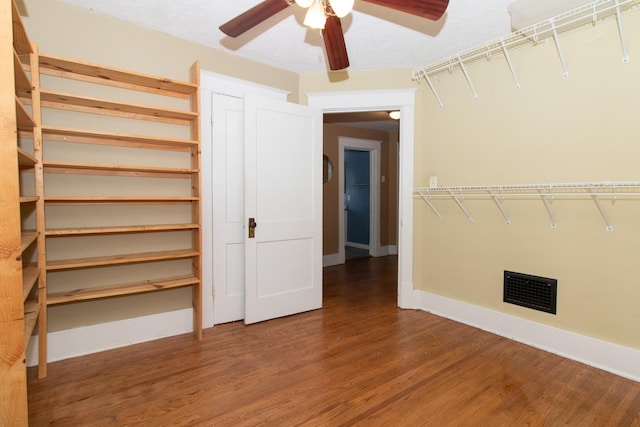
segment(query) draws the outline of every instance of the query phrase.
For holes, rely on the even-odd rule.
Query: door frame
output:
[[[339,189],[343,196],[338,198],[339,238],[339,244],[338,259],[339,263],[344,263],[346,258],[345,249],[346,242],[344,214],[344,166],[345,150],[352,150],[365,151],[369,153],[370,176],[369,191],[370,195],[369,218],[370,222],[369,239],[369,256],[380,256],[380,181],[381,141],[372,140],[340,136],[338,139],[339,143],[338,159],[339,179]]]
[[[416,88],[411,88],[401,89],[358,91],[306,93],[309,105],[322,108],[324,113],[359,112],[400,110],[401,115],[399,140],[400,145],[399,160],[400,165],[399,169],[398,216],[399,227],[398,242],[398,307],[416,309],[420,307],[420,292],[413,289],[413,206],[414,174],[415,102]]]

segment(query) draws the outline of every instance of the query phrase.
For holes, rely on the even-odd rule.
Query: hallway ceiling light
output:
[[[394,120],[399,120],[400,118],[400,111],[396,111],[398,110],[394,111],[390,111],[389,113],[389,117]]]

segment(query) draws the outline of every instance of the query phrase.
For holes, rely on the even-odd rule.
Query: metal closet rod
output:
[[[568,30],[591,22],[594,26],[599,19],[616,14],[623,55],[623,62],[628,62],[628,57],[621,20],[621,8],[629,9],[640,4],[640,0],[598,0],[517,31],[488,43],[480,45],[449,57],[434,64],[413,71],[413,79],[419,82],[425,80],[433,92],[442,108],[443,104],[434,87],[429,76],[445,70],[452,72],[456,66],[462,70],[472,90],[474,99],[478,97],[464,64],[483,58],[490,60],[493,55],[504,55],[514,80],[516,89],[521,86],[508,53],[509,49],[535,44],[543,38],[553,37],[560,59],[563,70],[563,76],[567,77],[569,73],[566,66],[559,41],[558,32],[562,30]]]
[[[607,231],[612,231],[613,227],[601,202],[601,198],[608,198],[614,201],[618,198],[640,198],[640,181],[609,181],[605,182],[557,183],[529,184],[504,184],[500,185],[421,187],[415,189],[414,194],[421,198],[431,209],[439,220],[442,220],[442,216],[432,202],[433,199],[451,199],[457,204],[466,216],[470,223],[474,222],[472,215],[463,203],[465,198],[474,199],[492,199],[505,219],[506,224],[510,224],[511,220],[502,203],[505,199],[512,198],[528,199],[532,198],[542,200],[546,210],[551,220],[551,227],[556,229],[557,223],[551,205],[554,198],[574,198],[591,199],[595,204],[605,223]]]

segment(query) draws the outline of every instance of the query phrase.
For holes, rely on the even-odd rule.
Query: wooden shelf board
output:
[[[29,40],[27,35],[18,10],[14,2],[12,2],[12,11],[13,33],[13,45],[15,50],[20,54],[28,54],[33,53],[32,47]]]
[[[42,127],[43,137],[48,140],[67,141],[73,142],[136,147],[147,147],[159,149],[164,148],[174,150],[178,147],[186,149],[199,146],[197,141],[181,139],[177,139],[138,135],[113,133],[66,128],[47,126]]]
[[[34,265],[29,265],[24,267],[23,268],[23,302],[26,300],[33,288],[38,279],[40,273],[40,269]]]
[[[83,268],[110,265],[126,264],[144,262],[157,261],[188,258],[198,256],[199,252],[189,249],[187,250],[159,251],[151,252],[145,252],[130,254],[106,256],[90,257],[83,258],[48,261],[47,266],[47,271]]]
[[[127,172],[137,174],[189,175],[200,172],[195,169],[140,166],[113,165],[65,162],[53,161],[43,161],[44,171],[47,173],[55,173],[55,169],[59,169],[63,173],[72,173],[73,170],[80,171],[109,172]]]
[[[188,95],[196,93],[198,88],[196,84],[128,71],[85,62],[73,61],[54,56],[40,54],[39,59],[41,72],[45,74],[52,74],[80,80],[143,91],[184,98]]]
[[[32,85],[26,73],[18,56],[16,51],[14,49],[14,69],[15,83],[16,93],[19,97],[26,96],[30,96],[32,89]]]
[[[40,308],[40,304],[36,301],[26,301],[24,309],[25,341],[25,347],[27,346],[33,333],[36,324],[38,319]]]
[[[42,107],[62,109],[65,110],[91,113],[138,119],[158,121],[177,124],[188,125],[192,122],[198,120],[198,113],[185,110],[176,110],[118,102],[52,91],[41,90],[40,95]]]
[[[95,196],[45,196],[45,203],[50,204],[129,204],[179,204],[195,202],[201,200],[197,197],[137,197],[133,196],[121,197]]]
[[[192,275],[186,275],[161,279],[149,280],[144,281],[91,288],[87,288],[57,293],[50,293],[47,297],[47,305],[52,305],[120,296],[136,294],[196,285],[200,285],[200,280]]]
[[[45,235],[52,237],[84,235],[115,234],[141,233],[148,232],[178,231],[185,230],[191,230],[200,228],[198,224],[159,224],[155,225],[120,226],[106,227],[91,227],[60,229],[49,229],[45,231]]]
[[[27,230],[22,232],[21,239],[21,252],[24,252],[37,238],[39,234],[37,231],[31,230]]]
[[[28,112],[24,107],[21,101],[17,96],[15,100],[17,128],[21,130],[31,130],[35,127],[35,123],[31,116]]]
[[[37,162],[37,160],[34,156],[27,152],[23,149],[19,147],[18,146],[17,152],[18,150],[18,163],[21,168],[30,168],[34,167]]]
[[[19,199],[19,200],[21,204],[26,203],[33,203],[38,201],[40,197],[36,196],[21,196]]]

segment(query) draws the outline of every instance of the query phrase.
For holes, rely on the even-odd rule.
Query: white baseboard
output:
[[[346,241],[345,246],[348,246],[360,249],[364,249],[369,250],[370,248],[368,244],[364,244],[353,242],[347,242]]]
[[[323,255],[323,267],[325,267],[342,264],[340,262],[339,253],[334,253],[336,254],[331,254]]]
[[[379,256],[397,255],[398,254],[398,250],[397,245],[388,245],[384,246],[381,246],[378,255]]]
[[[421,291],[421,309],[516,341],[592,366],[635,381],[640,381],[640,350],[626,347],[535,322],[423,291]]]
[[[180,310],[105,323],[49,333],[47,337],[47,356],[48,362],[52,362],[130,345],[185,333],[193,332],[193,310],[189,308]],[[33,336],[27,351],[27,366],[36,366],[38,362],[37,358],[38,350],[37,337]]]

